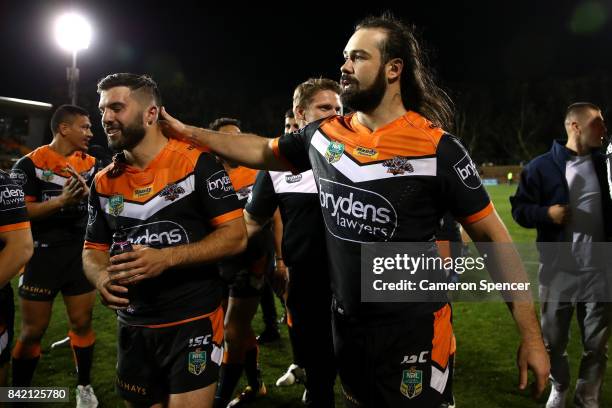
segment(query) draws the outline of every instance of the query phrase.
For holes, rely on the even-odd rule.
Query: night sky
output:
[[[452,91],[455,84],[483,87],[509,79],[536,81],[552,77],[572,78],[612,72],[612,54],[609,45],[612,41],[612,1],[428,1],[404,1],[405,7],[385,6],[379,1],[376,8],[351,7],[352,2],[328,2],[325,7],[310,3],[289,3],[284,7],[273,8],[236,6],[229,10],[208,9],[200,2],[164,1],[0,1],[0,36],[1,40],[0,95],[56,103],[67,102],[65,69],[70,63],[70,56],[56,45],[52,33],[53,20],[60,12],[71,8],[84,14],[92,23],[94,33],[90,48],[80,53],[78,63],[81,73],[79,101],[91,109],[96,103],[95,82],[108,73],[124,71],[153,74],[154,78],[177,79],[212,87],[216,94],[225,94],[214,103],[221,105],[235,98],[247,101],[256,111],[258,102],[286,97],[288,108],[294,85],[312,76],[326,76],[338,80],[343,48],[356,21],[365,16],[387,10],[418,26],[432,53],[431,59],[442,84]],[[231,106],[217,106],[214,113],[234,113]]]

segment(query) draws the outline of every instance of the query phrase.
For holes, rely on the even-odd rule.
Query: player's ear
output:
[[[61,122],[58,126],[58,134],[59,132],[61,136],[65,136],[68,132],[71,125],[71,124],[65,122]]]
[[[293,110],[296,121],[302,120],[300,121],[305,121],[305,109],[302,107],[296,106]]]
[[[149,126],[158,121],[159,115],[161,108],[161,107],[154,105],[152,105],[147,109],[146,114],[145,121]]]
[[[399,58],[395,58],[387,62],[387,77],[390,81],[394,81],[398,79],[401,75],[403,68],[403,64],[404,66],[403,60]]]

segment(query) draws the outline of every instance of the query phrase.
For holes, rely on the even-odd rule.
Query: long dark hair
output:
[[[453,102],[446,92],[436,85],[433,72],[428,65],[426,52],[419,43],[414,26],[405,24],[396,18],[390,13],[384,13],[383,15],[366,17],[355,26],[355,31],[362,29],[383,29],[387,34],[386,39],[379,45],[383,64],[395,58],[401,58],[404,64],[400,79],[402,100],[405,108],[418,112],[436,125],[451,130],[453,125]]]

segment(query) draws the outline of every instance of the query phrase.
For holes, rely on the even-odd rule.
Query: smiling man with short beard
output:
[[[100,172],[91,185],[90,214],[83,253],[83,259],[86,275],[100,293],[103,303],[118,313],[118,353],[116,390],[125,401],[134,405],[211,408],[220,366],[223,353],[223,312],[220,306],[222,285],[214,263],[243,251],[246,243],[246,233],[240,204],[226,172],[213,155],[181,141],[168,140],[162,133],[157,121],[162,99],[155,83],[149,76],[122,73],[106,76],[98,84],[102,121],[110,146],[118,152],[110,165]],[[109,248],[116,232],[123,232],[127,240],[134,244],[134,250],[109,258]]]

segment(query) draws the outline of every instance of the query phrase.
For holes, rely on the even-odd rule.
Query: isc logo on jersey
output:
[[[359,242],[388,241],[393,235],[397,226],[397,213],[389,201],[378,193],[320,178],[319,183],[319,198],[327,228],[334,236],[345,240]]]
[[[212,175],[206,180],[206,184],[209,195],[213,198],[217,199],[221,199],[235,194],[231,181],[229,177],[225,171],[222,170],[217,172]]]
[[[143,245],[148,245],[156,247],[162,247],[189,243],[189,239],[187,234],[183,227],[174,222],[168,221],[161,221],[134,226],[126,229],[128,235],[128,239],[132,244]]]
[[[24,193],[22,189],[18,188],[14,185],[0,185],[0,206],[3,210],[7,210],[16,208],[20,208],[25,206],[25,197]]]

